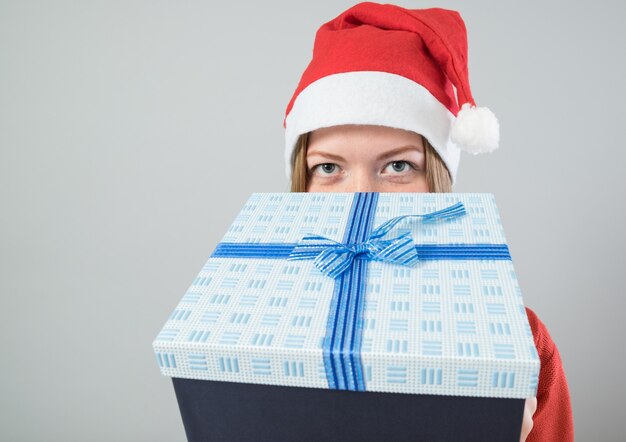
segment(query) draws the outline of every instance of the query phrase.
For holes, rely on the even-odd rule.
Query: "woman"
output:
[[[470,91],[467,68],[467,46],[465,25],[458,12],[436,8],[411,11],[394,5],[369,3],[356,5],[320,27],[317,33],[312,58],[287,108],[285,119],[287,175],[291,178],[291,190],[297,192],[451,192],[455,181],[461,150],[472,153],[490,152],[498,147],[499,129],[495,116],[487,108],[477,108]],[[541,363],[537,397],[526,401],[520,441],[573,441],[573,420],[568,388],[558,351],[545,326],[531,309],[526,310]]]

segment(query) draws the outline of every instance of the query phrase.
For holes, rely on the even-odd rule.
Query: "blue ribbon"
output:
[[[420,261],[435,260],[511,260],[507,244],[469,244],[456,243],[452,244],[422,244],[414,245]],[[288,259],[298,244],[294,243],[241,243],[223,242],[218,244],[211,257],[236,258],[259,258],[283,260]],[[362,259],[362,255],[355,255],[354,260]]]
[[[409,232],[390,239],[382,239],[401,220],[411,217],[419,217],[425,223],[461,216],[466,212],[461,202],[442,210],[422,215],[406,215],[392,218],[371,232],[371,228],[379,193],[359,193],[355,194],[342,243],[317,235],[306,236],[298,243],[219,243],[211,257],[284,259],[295,260],[313,259],[316,267],[335,280],[333,297],[330,303],[326,329],[322,350],[329,388],[358,391],[366,390],[360,354],[362,336],[365,284],[367,277],[367,260],[378,260],[404,265],[414,265],[418,260],[467,259],[511,259],[506,244],[460,244],[414,245]]]
[[[288,260],[305,260],[314,259],[314,265],[323,273],[333,278],[337,277],[349,268],[357,256],[363,255],[363,259],[381,261],[408,266],[415,264],[420,258],[410,231],[388,240],[382,239],[394,226],[404,219],[412,217],[422,218],[422,222],[431,222],[458,217],[466,214],[463,204],[459,202],[449,207],[432,213],[399,216],[389,220],[371,232],[366,241],[349,244],[344,244],[322,236],[316,235],[305,236],[290,253]]]

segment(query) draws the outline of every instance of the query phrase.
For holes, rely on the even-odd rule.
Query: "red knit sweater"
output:
[[[526,308],[527,314],[541,363],[537,395],[537,408],[533,417],[533,427],[526,441],[531,442],[574,441],[573,417],[568,387],[561,360],[557,347],[550,336],[546,327],[532,310]]]

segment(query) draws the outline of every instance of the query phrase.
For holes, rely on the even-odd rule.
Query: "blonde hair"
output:
[[[426,176],[430,192],[438,193],[451,192],[451,178],[448,170],[440,156],[424,136],[422,138],[424,143]],[[297,141],[295,150],[292,156],[292,167],[291,192],[307,192],[307,180],[308,176],[306,159],[307,155],[308,137],[308,133],[300,135]]]

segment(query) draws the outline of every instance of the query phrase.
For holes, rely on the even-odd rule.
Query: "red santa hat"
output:
[[[394,5],[365,2],[355,5],[320,27],[316,34],[312,59],[302,76],[295,92],[287,107],[284,122],[286,141],[285,149],[286,173],[290,179],[295,145],[300,135],[319,128],[345,124],[380,125],[414,131],[424,136],[436,150],[448,168],[454,185],[461,150],[475,154],[492,151],[499,146],[499,126],[495,115],[487,108],[477,107],[469,87],[467,55],[467,34],[464,22],[457,11],[436,8],[411,10]]]

